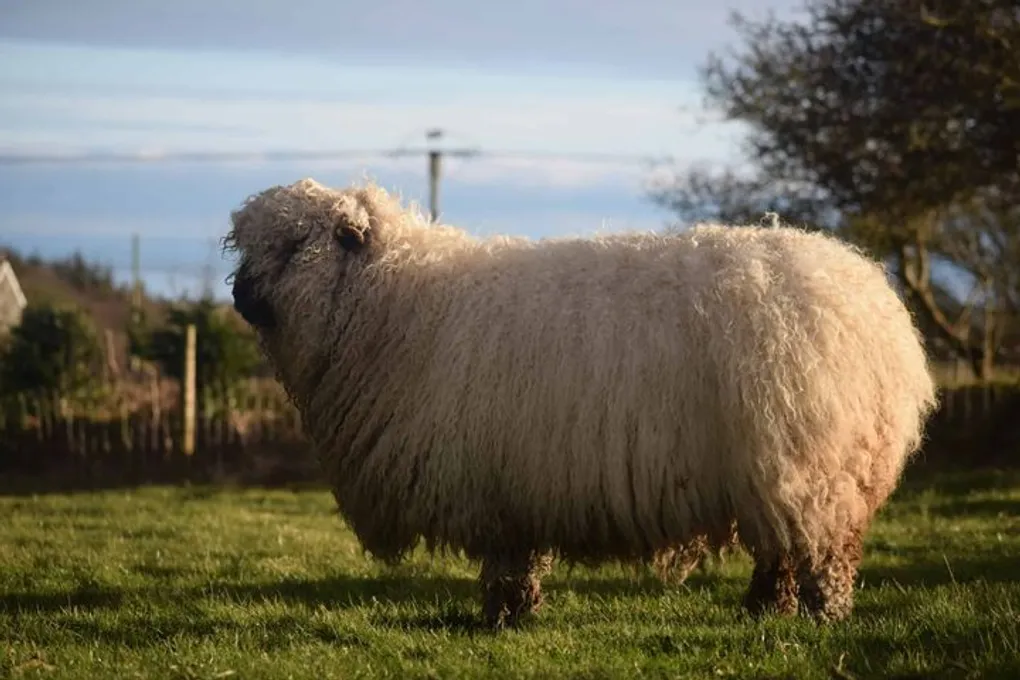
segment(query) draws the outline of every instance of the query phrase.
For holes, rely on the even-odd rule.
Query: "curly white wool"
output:
[[[524,549],[553,550],[568,558],[588,561],[639,556],[707,534],[725,541],[735,518],[744,544],[756,552],[816,554],[841,541],[849,529],[864,527],[894,488],[936,399],[919,333],[878,264],[832,237],[789,228],[700,226],[679,234],[630,233],[578,239],[475,238],[463,230],[431,224],[374,185],[339,192],[306,180],[252,197],[235,215],[229,245],[239,250],[280,319],[278,328],[263,333],[267,348],[316,441],[341,510],[370,552],[395,559],[422,537],[432,547],[463,549],[473,557]],[[338,242],[338,227],[356,231],[364,249],[349,253]]]

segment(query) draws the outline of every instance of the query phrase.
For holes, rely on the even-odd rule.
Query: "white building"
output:
[[[27,304],[27,300],[24,294],[15,272],[9,261],[0,253],[0,335],[6,334],[13,328],[20,324],[23,311]]]

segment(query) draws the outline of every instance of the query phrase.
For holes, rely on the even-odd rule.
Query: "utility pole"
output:
[[[441,152],[436,149],[430,149],[428,153],[429,159],[429,203],[430,221],[434,223],[438,221],[438,199],[439,181],[441,170]],[[426,134],[428,140],[436,140],[441,137],[442,131],[438,129],[428,130]]]
[[[139,329],[142,313],[142,288],[140,270],[140,238],[137,232],[132,234],[132,281],[131,318],[132,329],[135,333]],[[139,358],[132,350],[129,343],[128,351],[129,359],[129,371],[138,372],[141,367]]]
[[[434,223],[439,220],[439,188],[442,169],[442,160],[444,156],[468,157],[478,155],[479,151],[475,149],[440,149],[430,143],[439,141],[443,136],[443,131],[437,127],[426,131],[426,138],[430,144],[425,152],[428,159],[429,203],[429,209],[430,221]],[[403,149],[387,154],[393,156],[403,156],[421,153],[421,150]]]
[[[213,280],[215,268],[213,263],[216,252],[215,248],[217,244],[212,240],[209,247],[209,257],[202,269],[200,299],[206,301],[212,301],[214,297],[213,284]]]
[[[132,279],[133,283],[132,294],[132,319],[134,323],[138,324],[141,308],[141,298],[142,294],[140,270],[140,239],[138,233],[132,234]]]

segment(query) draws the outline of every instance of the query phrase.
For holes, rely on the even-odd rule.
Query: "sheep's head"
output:
[[[225,249],[240,254],[239,263],[233,275],[233,295],[235,308],[245,320],[262,333],[272,332],[281,322],[281,316],[309,297],[323,292],[323,286],[336,281],[354,262],[368,257],[372,248],[374,232],[378,223],[373,210],[377,200],[370,189],[334,191],[308,178],[287,186],[275,186],[249,198],[242,207],[232,213],[232,228],[225,240]]]

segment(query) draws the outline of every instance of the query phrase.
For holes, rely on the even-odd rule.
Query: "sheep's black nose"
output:
[[[235,277],[232,292],[235,310],[240,314],[245,321],[254,326],[262,328],[272,328],[275,324],[275,316],[269,302],[256,292],[255,286],[243,268]]]

